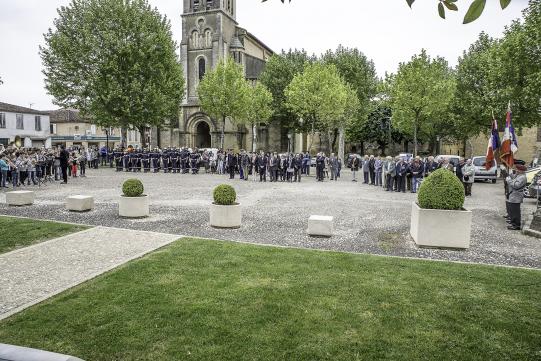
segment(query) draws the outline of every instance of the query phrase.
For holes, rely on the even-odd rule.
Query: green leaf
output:
[[[500,0],[500,4],[502,9],[505,9],[511,2],[511,0]]]
[[[443,19],[445,19],[445,10],[443,4],[440,2],[438,5],[438,10],[439,16]]]
[[[454,11],[458,11],[458,7],[453,2],[449,0],[444,0],[443,3],[449,10]]]
[[[486,0],[474,0],[472,4],[470,6],[464,18],[463,24],[467,24],[472,22],[476,20],[480,17],[484,10],[486,4]]]

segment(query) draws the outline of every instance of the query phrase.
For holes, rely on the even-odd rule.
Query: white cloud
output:
[[[259,0],[237,0],[237,18],[238,22],[276,51],[292,48],[305,48],[308,52],[319,54],[329,49],[334,49],[340,44],[350,47],[357,47],[375,62],[379,74],[395,71],[399,62],[406,61],[424,47],[433,56],[440,55],[448,59],[451,65],[455,64],[458,57],[477,37],[482,30],[497,38],[511,21],[521,16],[521,12],[527,5],[527,0],[513,0],[508,9],[502,12],[497,1],[489,1],[485,12],[479,20],[469,25],[462,25],[462,18],[466,10],[467,1],[461,0],[462,6],[460,13],[448,13],[448,20],[438,18],[435,0],[417,1],[411,11],[403,0],[373,0],[351,1],[325,0],[293,0],[291,4],[283,4],[278,0],[273,0],[263,3]],[[52,26],[57,7],[68,4],[69,0],[28,0],[22,1],[0,0],[0,75],[5,83],[0,88],[0,101],[26,106],[33,102],[36,109],[54,109],[51,98],[44,89],[38,48],[43,42],[43,34]],[[176,41],[180,43],[182,0],[149,0],[155,6],[171,20]]]

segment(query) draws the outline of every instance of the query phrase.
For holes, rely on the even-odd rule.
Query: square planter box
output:
[[[412,208],[410,234],[418,246],[445,248],[451,248],[466,249],[470,247],[472,216],[472,212],[467,210],[460,210],[456,211],[450,210],[424,209],[420,208],[418,204],[414,201]]]
[[[333,233],[333,225],[334,217],[330,216],[311,215],[308,222],[308,227],[307,231],[308,235],[318,237],[332,237]]]
[[[241,204],[229,205],[218,205],[213,203],[210,207],[210,226],[217,228],[241,228],[242,217]]]
[[[127,218],[139,218],[148,217],[150,213],[149,210],[149,195],[144,195],[139,197],[129,197],[121,196],[119,202],[119,216]]]

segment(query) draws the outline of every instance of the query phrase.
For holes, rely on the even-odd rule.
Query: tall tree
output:
[[[59,106],[76,108],[102,126],[119,126],[125,129],[131,127],[139,129],[144,147],[145,143],[144,131],[147,127],[153,125],[159,126],[171,119],[177,118],[184,90],[184,81],[181,65],[176,54],[176,43],[172,40],[171,23],[145,0],[72,0],[70,4],[58,9],[58,17],[54,22],[54,27],[45,34],[45,45],[39,48],[43,63],[46,89],[54,98],[53,102]]]
[[[230,58],[227,58],[220,61],[215,68],[205,74],[198,87],[198,94],[202,110],[215,119],[222,121],[220,147],[224,149],[225,128],[227,117],[234,124],[241,121],[246,118],[246,113],[249,108],[249,104],[250,88],[244,77],[243,67]]]
[[[252,152],[256,152],[257,138],[257,134],[258,124],[264,123],[266,124],[273,113],[272,108],[273,97],[270,91],[262,84],[258,82],[255,86],[249,88],[248,102],[247,109],[245,113],[245,121],[251,126],[252,132]]]
[[[365,56],[360,50],[347,48],[340,45],[335,52],[329,50],[322,56],[323,62],[335,65],[340,75],[353,89],[357,97],[357,101],[353,104],[357,114],[350,114],[350,117],[346,125],[346,129],[353,130],[361,128],[367,117],[370,106],[370,100],[377,94],[378,79],[374,63]],[[350,141],[361,141],[362,135],[355,131],[347,136]],[[361,135],[361,138],[354,139],[353,134]]]
[[[285,89],[291,82],[296,75],[303,72],[306,63],[311,63],[317,60],[314,56],[310,56],[303,50],[299,50],[295,49],[284,52],[272,56],[267,63],[264,71],[261,76],[260,82],[271,92],[273,99],[272,105],[273,109],[272,121],[280,124],[286,128],[294,130],[303,130],[298,118],[296,114],[287,107],[286,100]]]
[[[453,98],[455,86],[455,80],[445,60],[440,58],[431,59],[424,50],[418,55],[414,55],[409,63],[400,63],[397,74],[391,80],[391,87],[390,91],[394,125],[401,131],[413,135],[414,155],[418,154],[419,131],[421,127],[427,131],[442,114],[442,112],[450,112],[449,108]]]
[[[300,118],[305,122],[310,130],[310,142],[307,150],[310,151],[313,144],[313,140],[316,130],[323,132],[328,130],[331,123],[342,117],[346,109],[348,97],[348,90],[346,85],[341,78],[335,66],[331,64],[325,64],[319,62],[312,64],[308,63],[305,67],[303,73],[296,75],[286,89],[287,106]]]

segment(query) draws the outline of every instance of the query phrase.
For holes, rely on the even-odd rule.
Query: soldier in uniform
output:
[[[236,154],[230,149],[227,154],[226,158],[226,162],[228,170],[229,176],[230,174],[230,179],[234,179],[236,167],[238,166],[238,158]]]
[[[123,156],[122,155],[123,167],[125,172],[129,172],[130,170],[129,157],[128,150],[125,150]]]
[[[142,154],[142,161],[144,169],[144,173],[149,173],[150,171],[151,166],[150,165],[150,153],[145,149]]]
[[[122,152],[119,148],[115,148],[114,152],[113,154],[116,167],[116,171],[118,172],[122,171],[123,166],[122,163]]]
[[[162,151],[161,156],[163,164],[164,173],[168,173],[169,169],[169,152],[168,148],[166,148]]]
[[[197,148],[195,148],[195,150],[191,153],[190,158],[190,166],[192,170],[192,174],[198,174],[199,170],[199,167],[200,155]]]
[[[182,173],[184,174],[189,173],[189,169],[190,167],[189,162],[190,158],[190,154],[187,148],[183,148],[180,153],[180,158]]]
[[[177,149],[175,148],[173,148],[170,152],[171,165],[172,173],[177,173],[179,170],[179,153]]]

